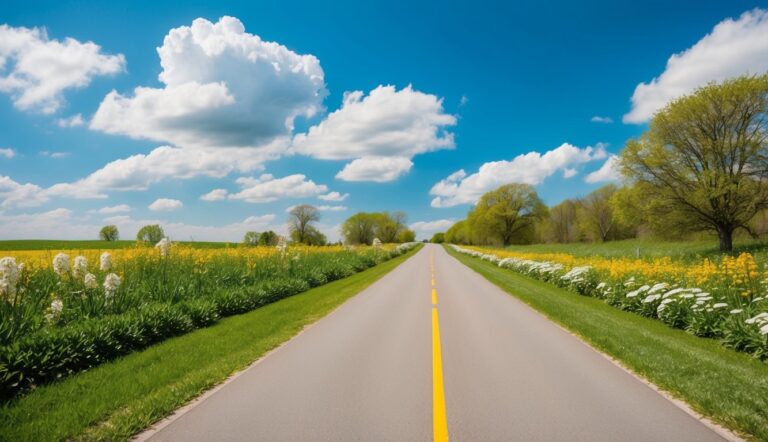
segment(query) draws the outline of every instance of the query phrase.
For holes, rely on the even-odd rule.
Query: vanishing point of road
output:
[[[717,433],[568,333],[448,255],[442,247],[429,244],[410,259],[235,378],[151,434],[150,441],[418,441],[441,440],[500,441],[723,441]]]

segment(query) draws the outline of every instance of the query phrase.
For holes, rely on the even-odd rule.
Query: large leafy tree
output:
[[[289,212],[288,225],[290,234],[292,240],[299,243],[307,244],[316,241],[319,231],[312,224],[320,220],[320,215],[318,210],[314,206],[303,204],[292,208]]]
[[[713,230],[717,232],[721,251],[732,251],[733,232],[740,228],[750,231],[749,222],[758,213],[768,207],[768,87],[768,75],[743,77],[705,86],[691,94],[673,101],[655,115],[647,132],[638,139],[628,142],[621,156],[621,171],[635,187],[642,200],[637,202],[648,220],[653,223],[667,222],[668,227],[689,230]]]
[[[99,238],[104,241],[115,241],[119,239],[119,232],[118,228],[114,225],[107,225],[102,228],[99,233]]]
[[[137,241],[142,242],[146,242],[152,244],[158,243],[161,239],[165,237],[164,231],[161,226],[157,224],[143,226],[138,232],[137,235]]]
[[[506,246],[511,244],[516,240],[520,240],[533,228],[534,224],[544,218],[547,213],[547,208],[538,196],[532,186],[528,184],[512,183],[500,187],[483,195],[468,218],[473,230],[478,234],[481,241],[496,239]]]
[[[279,237],[276,232],[270,230],[261,233],[258,240],[258,244],[262,246],[273,246],[277,245],[279,241]]]
[[[616,185],[610,184],[595,190],[579,201],[580,208],[579,217],[584,231],[591,237],[602,242],[606,241],[617,236],[617,227],[613,211],[613,207],[610,200],[617,190]]]
[[[244,236],[243,243],[248,246],[254,246],[258,245],[260,236],[260,232],[251,231],[247,231]]]

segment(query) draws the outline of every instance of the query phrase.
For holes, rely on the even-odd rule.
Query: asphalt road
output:
[[[438,434],[441,418],[452,441],[722,441],[720,436],[587,346],[449,256],[440,246],[429,245],[389,274],[152,435],[152,441],[378,441],[428,441]],[[444,416],[439,397],[433,400],[433,391],[444,393]],[[439,314],[438,353],[433,340]],[[433,279],[437,292],[432,294]]]

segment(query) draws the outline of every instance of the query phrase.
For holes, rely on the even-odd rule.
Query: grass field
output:
[[[768,440],[768,365],[747,355],[724,348],[715,340],[696,337],[681,330],[672,328],[658,321],[617,309],[596,298],[586,297],[516,273],[489,262],[458,253],[447,247],[449,253],[490,281],[582,338],[596,348],[621,362],[636,373],[691,405],[694,409],[729,428],[745,433],[758,440]]]
[[[0,240],[0,251],[37,250],[82,250],[105,249],[119,249],[133,247],[136,245],[136,241],[132,240],[105,241],[97,240]],[[234,247],[242,245],[238,243],[218,242],[206,242],[174,241],[177,243],[192,246],[198,248],[217,248]]]
[[[336,281],[266,306],[245,314],[223,319],[217,325],[174,338],[59,382],[38,388],[30,394],[0,408],[0,441],[108,440],[124,440],[160,419],[292,337],[307,325],[319,319],[396,267],[415,252],[410,252],[344,279]]]
[[[531,253],[566,253],[576,256],[634,257],[651,258],[668,256],[673,259],[679,259],[686,260],[717,256],[722,254],[718,249],[717,238],[689,241],[665,241],[641,239],[635,239],[597,243],[538,244],[530,245],[514,245],[506,248],[511,251]],[[768,255],[768,242],[743,238],[734,241],[734,254],[748,252],[758,255]]]

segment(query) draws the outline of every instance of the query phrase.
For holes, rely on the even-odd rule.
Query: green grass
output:
[[[319,319],[396,267],[415,252],[411,252],[344,279],[333,282],[241,315],[224,319],[215,325],[162,343],[54,384],[39,388],[28,395],[0,408],[0,440],[14,441],[83,440],[124,440],[160,419],[292,337],[307,325]]]
[[[580,336],[594,347],[620,361],[636,373],[691,405],[692,408],[729,428],[739,431],[759,440],[768,440],[768,365],[746,355],[724,348],[717,341],[695,337],[681,330],[671,328],[656,320],[619,310],[595,298],[585,297],[518,274],[485,261],[457,253],[447,247],[449,253],[493,283],[542,313],[555,322]]]
[[[678,241],[667,241],[640,239],[635,239],[597,243],[540,244],[528,245],[514,245],[506,248],[511,251],[533,253],[566,253],[577,256],[633,257],[637,256],[638,250],[641,258],[651,258],[668,256],[674,259],[696,259],[720,255],[716,238],[704,240]],[[768,254],[768,243],[744,238],[735,240],[734,253],[751,252],[757,254]]]
[[[103,249],[117,249],[134,247],[137,241],[131,240],[105,241],[97,240],[0,240],[0,251],[31,250],[80,250]],[[198,248],[216,248],[235,247],[239,245],[238,243],[219,242],[204,242],[174,241],[175,243],[189,245]]]

